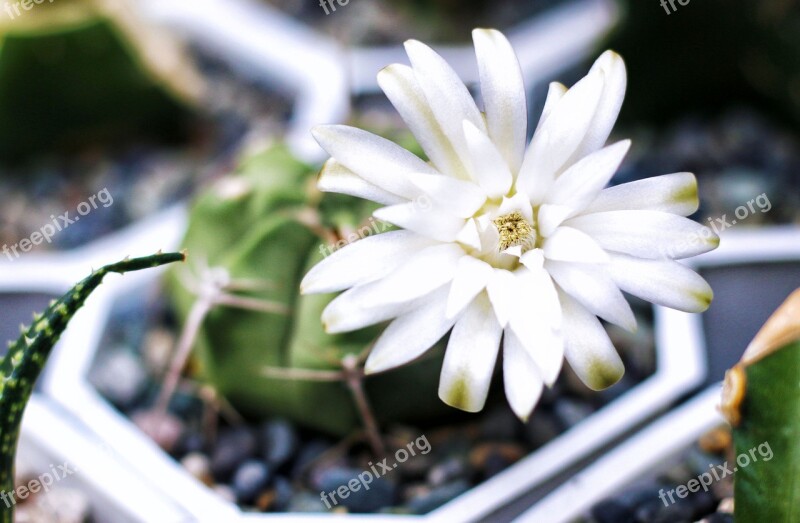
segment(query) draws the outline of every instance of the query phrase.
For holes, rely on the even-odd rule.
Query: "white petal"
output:
[[[586,386],[593,390],[602,390],[616,383],[624,375],[624,365],[603,327],[596,317],[573,299],[562,292],[560,296],[564,318],[565,356],[573,370]]]
[[[576,229],[568,227],[559,227],[550,237],[545,240],[543,252],[546,258],[553,260],[578,262],[587,263],[606,263],[609,259],[608,254],[588,235]]]
[[[348,245],[332,253],[311,269],[301,282],[301,293],[312,293],[333,292],[379,279],[410,259],[419,251],[434,244],[434,241],[409,231],[391,231],[385,233],[369,236]]]
[[[598,196],[582,213],[586,214],[617,210],[645,210],[658,211],[676,214],[682,216],[688,216],[697,211],[699,204],[696,177],[691,173],[684,172],[658,176],[635,181],[604,189]]]
[[[386,191],[411,200],[421,193],[420,189],[411,183],[407,175],[413,173],[435,173],[434,169],[413,154],[390,141],[365,131],[352,127],[341,125],[326,125],[315,127],[312,132],[319,145],[341,164],[367,181]]]
[[[579,159],[588,154],[597,150],[605,144],[615,123],[622,105],[626,90],[627,76],[624,61],[618,54],[612,51],[606,51],[597,59],[590,72],[602,72],[604,80],[602,94],[597,108],[583,142],[576,152],[574,160]]]
[[[525,219],[530,223],[534,223],[533,210],[530,201],[524,194],[516,193],[511,198],[503,197],[500,207],[498,208],[497,215],[504,215],[509,214],[514,211],[519,211]]]
[[[452,280],[459,260],[464,256],[464,251],[456,244],[439,244],[424,249],[415,253],[411,259],[402,264],[399,268],[372,284],[370,292],[361,296],[362,301],[360,307],[377,307],[391,303],[403,303],[424,295]]]
[[[540,234],[546,238],[553,234],[555,231],[573,212],[572,208],[564,205],[548,204],[542,204],[539,209],[538,214],[538,229]]]
[[[588,234],[606,250],[621,252],[644,258],[658,259],[667,258],[677,259],[694,256],[715,249],[719,244],[719,237],[709,228],[683,217],[656,211],[635,211],[610,211],[584,215],[569,219],[564,224],[578,229]]]
[[[559,286],[568,294],[593,313],[607,321],[613,323],[631,331],[636,330],[636,321],[632,310],[617,286],[606,273],[602,266],[546,260],[545,267]]]
[[[467,218],[474,215],[486,201],[486,195],[476,184],[451,177],[442,175],[414,174],[409,176],[413,183],[422,190],[439,206],[460,218]]]
[[[496,321],[486,293],[478,295],[455,325],[450,336],[442,368],[439,386],[439,397],[448,405],[470,412],[478,412],[483,408],[488,392],[499,349],[502,330]]]
[[[550,82],[547,95],[539,121],[537,125],[536,131],[538,131],[551,113],[553,109],[561,99],[567,91],[567,87],[558,82]]]
[[[449,242],[454,241],[465,224],[465,220],[436,207],[425,208],[413,200],[412,202],[377,209],[373,214],[375,218],[418,233],[442,242]]]
[[[511,272],[501,269],[495,269],[489,279],[487,286],[488,295],[498,322],[502,329],[508,324],[509,318],[514,307],[518,305],[515,301],[516,289],[517,282],[516,278]]]
[[[332,334],[352,331],[397,317],[407,313],[430,301],[430,296],[435,295],[435,292],[427,296],[423,296],[411,301],[402,303],[391,303],[380,306],[364,306],[364,297],[370,297],[373,293],[374,287],[378,282],[371,282],[346,291],[329,303],[322,313],[322,319],[326,332]]]
[[[560,332],[561,312],[559,300],[553,282],[543,269],[533,271],[525,269],[516,271],[517,280],[516,307],[512,310],[509,326],[536,364],[545,383],[552,386],[560,372],[563,360],[563,340]]]
[[[372,350],[365,364],[365,373],[370,374],[380,372],[405,364],[419,357],[441,339],[453,325],[456,320],[446,318],[444,313],[447,296],[447,288],[442,288],[431,295],[425,300],[419,302],[418,306],[393,321],[380,336]]]
[[[321,192],[332,192],[354,196],[376,202],[385,205],[391,205],[408,201],[404,198],[391,193],[365,180],[332,158],[325,163],[319,177],[317,185]]]
[[[506,397],[514,413],[524,422],[528,419],[540,397],[544,383],[539,369],[522,344],[510,329],[505,329],[503,344],[503,362],[504,386]]]
[[[444,133],[431,108],[412,70],[409,66],[398,64],[393,64],[378,72],[378,83],[414,135],[427,156],[439,171],[454,177],[464,178],[469,177],[451,142]]]
[[[612,255],[612,261],[607,269],[615,283],[623,290],[650,302],[686,312],[704,312],[713,300],[713,291],[706,281],[692,270],[672,260],[645,260],[623,255]]]
[[[447,317],[452,318],[456,316],[485,288],[493,274],[494,270],[489,264],[470,256],[465,256],[460,259],[456,268],[454,277],[451,283],[448,299],[446,313]]]
[[[456,241],[466,246],[476,249],[481,249],[481,236],[476,223],[476,219],[468,219],[461,230],[456,237]]]
[[[551,190],[545,197],[545,203],[569,206],[573,209],[573,215],[577,214],[593,201],[602,189],[606,186],[616,172],[630,147],[630,140],[624,140],[588,155],[570,167],[556,179]]]
[[[518,178],[518,190],[527,194],[533,203],[540,204],[557,174],[566,167],[587,133],[602,92],[602,75],[590,73],[574,85],[557,103],[539,130],[535,133],[526,153]]]
[[[512,47],[503,34],[496,30],[488,29],[475,29],[472,33],[478,64],[482,95],[489,136],[505,159],[511,171],[516,174],[521,164],[527,139],[527,109],[523,79],[519,63]]]
[[[463,120],[469,121],[483,132],[487,132],[483,118],[467,88],[447,62],[429,47],[415,40],[410,40],[405,43],[405,48],[410,60],[417,80],[424,93],[433,114],[464,164],[468,168],[469,156],[463,132]]]
[[[463,129],[470,155],[470,163],[475,179],[489,198],[498,198],[507,194],[513,181],[512,175],[505,161],[489,138],[481,131],[468,121],[464,120]]]

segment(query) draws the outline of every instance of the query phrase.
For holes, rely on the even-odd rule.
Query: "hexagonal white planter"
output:
[[[380,516],[395,520],[407,519],[461,521],[478,519],[496,510],[628,432],[698,385],[706,375],[697,322],[688,314],[655,307],[657,370],[653,375],[565,433],[489,480],[427,515],[418,517]],[[238,507],[224,502],[187,473],[96,392],[87,379],[89,367],[96,353],[109,311],[116,297],[147,285],[155,285],[158,274],[157,270],[130,274],[120,278],[111,275],[75,317],[63,340],[52,356],[51,369],[43,381],[44,391],[81,422],[87,425],[110,449],[126,457],[130,467],[199,521],[229,521],[233,514],[240,514]],[[166,250],[178,246],[186,221],[181,209],[174,209],[138,225],[134,229],[103,240],[106,261],[123,253],[141,254],[162,248]],[[284,515],[246,515],[248,520],[258,519],[273,520]],[[98,260],[100,250],[93,245],[86,249],[93,259]],[[320,515],[315,519],[324,519],[330,516]],[[68,272],[75,274],[81,271],[74,269]],[[88,268],[89,263],[77,263]]]
[[[622,444],[602,456],[591,465],[574,476],[516,519],[514,523],[568,523],[583,515],[595,504],[621,491],[638,478],[657,471],[670,463],[670,459],[694,443],[707,431],[724,422],[717,409],[720,401],[721,383],[710,387],[685,404],[656,421]]]
[[[131,470],[121,455],[111,452],[83,426],[66,416],[50,399],[34,394],[26,409],[23,419],[20,439],[19,456],[42,472],[48,472],[51,467],[65,464],[75,472],[60,480],[67,486],[81,490],[88,495],[95,520],[119,523],[181,522],[190,520],[190,515],[151,485],[146,478]]]

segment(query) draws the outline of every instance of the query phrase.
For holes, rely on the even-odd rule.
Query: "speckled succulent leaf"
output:
[[[0,363],[0,492],[11,492],[14,488],[14,461],[22,417],[36,381],[43,368],[52,349],[75,313],[109,273],[127,273],[184,260],[184,255],[180,253],[159,253],[151,256],[125,260],[102,267],[80,282],[58,300],[54,300],[42,314],[34,314],[33,323],[27,327],[23,326],[20,338],[14,342],[10,342],[8,351]],[[12,523],[14,506],[3,503],[0,507],[0,523]]]
[[[741,422],[734,430],[736,456],[748,455],[751,450],[767,443],[775,457],[766,461],[756,452],[757,461],[750,457],[748,466],[738,466],[735,482],[735,512],[736,522],[767,521],[779,523],[788,523],[800,520],[800,427],[800,342],[794,342],[746,368],[746,391],[740,407]]]
[[[340,370],[344,355],[361,353],[378,337],[378,328],[337,335],[326,334],[320,322],[320,313],[334,296],[330,294],[301,296],[298,287],[303,275],[323,256],[320,246],[328,243],[302,219],[314,215],[323,229],[354,227],[368,218],[374,206],[369,202],[337,194],[320,194],[314,186],[317,170],[295,159],[283,146],[275,146],[244,159],[234,174],[221,180],[197,199],[190,212],[190,224],[184,242],[195,260],[202,259],[211,267],[224,267],[232,278],[266,281],[267,288],[245,292],[246,296],[288,306],[290,314],[268,313],[218,306],[208,315],[198,336],[194,352],[201,374],[243,413],[257,418],[279,414],[307,426],[335,434],[344,434],[362,425],[351,393],[342,381],[316,381],[263,375],[265,366],[290,369]],[[435,394],[442,354],[405,369],[365,379],[365,387],[379,420],[431,418],[444,411]],[[197,298],[174,277],[168,290],[181,318],[185,319]],[[417,400],[409,402],[409,393]]]

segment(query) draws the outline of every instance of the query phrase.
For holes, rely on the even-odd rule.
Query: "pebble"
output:
[[[464,477],[468,475],[469,471],[468,467],[464,460],[459,457],[452,457],[435,465],[431,468],[427,476],[427,481],[429,485],[436,487]]]
[[[252,430],[247,427],[227,427],[220,432],[216,445],[211,455],[211,470],[213,475],[217,480],[230,478],[234,471],[244,462],[255,455],[257,448],[257,440]]]
[[[519,445],[514,443],[483,443],[475,446],[469,453],[469,463],[474,469],[482,472],[485,477],[490,477],[522,458],[526,453],[524,449]]]
[[[299,451],[292,466],[291,474],[291,478],[295,480],[301,480],[303,476],[308,475],[311,471],[312,465],[325,453],[331,448],[331,444],[324,440],[316,439],[305,443]]]
[[[300,492],[293,495],[286,511],[293,513],[315,513],[328,512],[328,509],[321,499],[319,494],[315,494],[306,492]]]
[[[231,503],[237,503],[236,494],[234,490],[231,486],[224,484],[217,484],[213,486],[213,491],[225,501]]]
[[[725,426],[721,426],[711,430],[702,436],[701,437],[698,443],[699,446],[702,451],[711,454],[716,454],[721,455],[731,448],[732,444],[732,436],[730,428]]]
[[[273,511],[278,512],[286,510],[290,503],[295,491],[290,481],[283,476],[278,476],[273,479],[272,487],[262,493],[256,500],[256,506],[262,511]]]
[[[536,409],[531,418],[525,426],[525,435],[527,440],[534,448],[538,448],[555,439],[562,431],[559,422],[551,411],[543,409]]]
[[[673,523],[686,522],[690,523],[693,519],[694,509],[690,503],[686,500],[682,500],[673,504],[666,505],[659,499],[657,498],[652,501],[645,503],[637,508],[635,514],[635,521],[638,523]]]
[[[482,437],[487,440],[504,441],[514,441],[517,437],[521,428],[521,424],[511,410],[504,406],[502,407],[495,407],[484,415],[480,425]]]
[[[570,429],[593,414],[593,410],[591,406],[583,402],[565,397],[556,402],[553,410],[556,417],[564,430]]]
[[[126,409],[134,406],[146,387],[148,379],[148,374],[141,361],[135,354],[123,348],[118,348],[110,351],[104,355],[91,375],[90,380],[104,396],[121,409]]]
[[[336,494],[337,505],[345,507],[351,512],[360,513],[366,513],[375,512],[382,508],[392,506],[395,502],[397,495],[397,488],[393,483],[383,477],[373,478],[372,482],[366,485],[367,489],[360,482],[358,478],[364,471],[353,468],[334,466],[321,474],[316,485],[318,490],[328,493],[342,490],[346,497]]]
[[[168,413],[158,412],[154,410],[146,410],[134,413],[131,417],[136,426],[152,439],[164,450],[169,453],[175,449],[176,445],[181,438],[185,430],[183,422],[174,416]]]
[[[409,500],[407,504],[409,511],[415,514],[425,514],[439,507],[455,498],[470,489],[471,485],[465,480],[459,480],[443,485],[432,490],[426,495],[422,495]]]
[[[703,519],[701,523],[734,523],[734,518],[733,514],[727,513],[717,512]]]
[[[296,432],[291,423],[283,419],[278,419],[266,422],[261,427],[259,432],[260,440],[261,454],[265,461],[276,468],[280,467],[289,461],[296,454],[299,444],[299,440]]]
[[[271,478],[271,471],[268,465],[258,460],[248,460],[239,466],[234,475],[232,485],[237,499],[239,503],[251,503],[267,486]]]
[[[206,455],[199,452],[193,452],[184,456],[180,461],[181,465],[194,477],[205,484],[209,486],[213,484],[213,478],[211,474],[210,462],[208,457]]]

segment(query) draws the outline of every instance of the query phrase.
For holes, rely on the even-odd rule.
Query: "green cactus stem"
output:
[[[726,374],[722,410],[734,428],[733,432],[737,462],[730,467],[736,471],[734,513],[736,522],[767,521],[777,523],[789,523],[800,521],[800,396],[800,289],[797,289],[767,322],[750,345],[739,363]]]
[[[58,300],[54,300],[42,314],[34,314],[33,323],[28,327],[21,327],[21,337],[15,342],[10,342],[8,351],[0,363],[0,491],[10,495],[14,488],[14,464],[22,416],[36,381],[41,372],[52,349],[75,313],[109,273],[122,274],[185,260],[183,253],[159,253],[151,256],[125,260],[102,267],[80,282]],[[13,523],[14,504],[0,503],[0,523]]]

